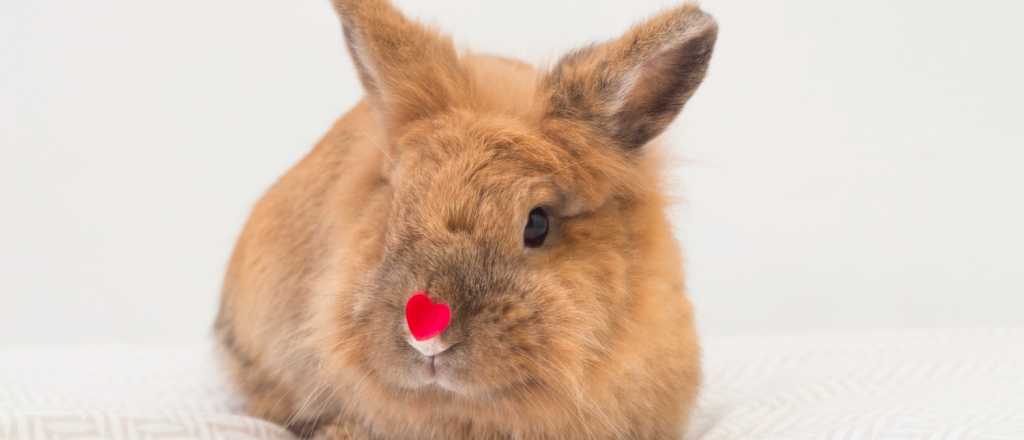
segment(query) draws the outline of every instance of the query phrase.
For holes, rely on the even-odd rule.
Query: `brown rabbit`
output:
[[[338,121],[314,150],[277,182],[255,207],[230,261],[216,328],[227,362],[252,414],[283,424],[300,435],[353,439],[678,439],[683,431],[700,382],[699,351],[691,308],[686,298],[680,255],[665,215],[656,162],[648,144],[668,126],[703,79],[716,37],[716,22],[692,4],[670,9],[635,27],[619,39],[574,51],[544,73],[518,61],[457,53],[449,39],[403,16],[385,0],[334,0],[367,99]],[[451,319],[443,333],[421,342],[411,336],[404,309],[415,291],[450,307]]]

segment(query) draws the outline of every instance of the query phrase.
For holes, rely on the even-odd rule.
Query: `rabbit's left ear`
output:
[[[545,79],[542,91],[548,94],[546,117],[575,120],[605,134],[626,150],[641,147],[663,131],[676,116],[704,78],[717,36],[717,23],[695,5],[688,4],[667,11],[636,26],[620,38],[571,53],[560,60]]]
[[[371,105],[381,114],[390,129],[397,129],[406,123],[440,112],[462,99],[469,91],[465,73],[459,63],[457,54],[450,38],[405,17],[387,0],[332,0],[341,19],[346,43],[350,54]]]

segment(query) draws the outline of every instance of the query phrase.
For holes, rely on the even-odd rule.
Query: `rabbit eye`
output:
[[[549,227],[549,221],[547,213],[543,208],[537,207],[530,211],[524,231],[524,243],[527,247],[534,248],[540,247],[545,242]]]

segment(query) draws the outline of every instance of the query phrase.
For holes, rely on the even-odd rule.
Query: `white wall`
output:
[[[692,293],[705,334],[1021,324],[1024,307],[1024,197],[1023,58],[1020,3],[990,0],[973,2],[864,0],[856,2],[704,0],[721,24],[720,40],[709,78],[668,137],[681,158],[674,183],[686,200],[674,214],[687,250]],[[9,0],[0,3],[0,345],[106,342],[188,343],[206,336],[215,310],[220,278],[229,250],[253,200],[316,141],[332,120],[358,99],[359,87],[344,52],[338,25],[326,0],[265,1]],[[669,1],[521,1],[403,0],[401,7],[452,32],[459,42],[480,50],[551,62],[558,52],[589,40],[608,38]]]

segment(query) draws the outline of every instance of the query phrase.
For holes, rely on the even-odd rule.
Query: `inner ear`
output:
[[[714,36],[704,36],[700,38],[688,38],[641,63],[633,74],[625,76],[620,104],[612,119],[615,123],[615,137],[621,140],[627,148],[633,148],[641,146],[662,132],[680,112],[685,104],[697,89],[704,77],[713,50]]]
[[[694,5],[685,5],[667,11],[635,26],[621,38],[572,53],[561,60],[544,81],[549,101],[547,116],[551,117],[576,120],[604,133],[624,149],[640,148],[663,131],[676,116],[704,78],[717,36],[717,26],[714,20]]]

